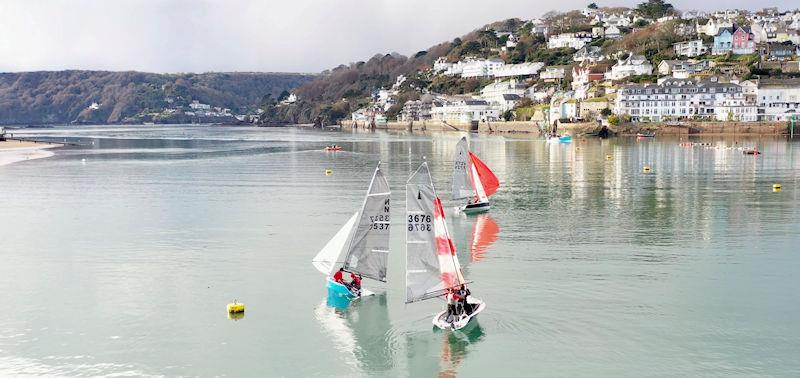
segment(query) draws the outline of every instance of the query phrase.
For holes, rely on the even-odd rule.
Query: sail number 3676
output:
[[[432,216],[423,214],[417,214],[413,215],[408,215],[408,231],[431,231],[431,227]]]

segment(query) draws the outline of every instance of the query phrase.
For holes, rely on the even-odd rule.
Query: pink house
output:
[[[734,54],[751,54],[755,52],[755,44],[753,39],[753,35],[749,27],[743,27],[739,26],[734,30],[732,37],[732,49]]]

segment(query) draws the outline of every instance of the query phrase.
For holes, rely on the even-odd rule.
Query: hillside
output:
[[[177,110],[186,108],[195,100],[213,107],[230,109],[231,114],[256,114],[259,104],[263,103],[266,96],[276,97],[310,81],[314,75],[275,73],[214,73],[192,74],[162,74],[134,72],[79,71],[0,73],[0,124],[105,123],[170,122],[191,122],[196,120]]]

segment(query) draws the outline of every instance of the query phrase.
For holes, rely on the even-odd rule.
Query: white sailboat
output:
[[[458,289],[466,284],[453,243],[448,232],[441,201],[436,195],[427,163],[423,162],[417,170],[409,179],[406,185],[406,214],[407,220],[406,267],[406,303],[410,303],[442,296],[452,289]],[[485,309],[485,303],[469,294],[465,302],[456,306],[461,310],[454,314],[446,309],[433,317],[432,322],[438,329],[455,330],[465,327],[473,317]]]
[[[347,286],[332,279],[331,275],[337,266],[341,266],[345,272],[351,272],[366,278],[386,283],[386,277],[389,247],[390,203],[390,189],[378,163],[374,173],[361,210],[355,213],[313,259],[312,263],[319,271],[327,276],[327,287],[330,295],[335,295],[345,297],[356,297],[375,294],[367,289],[352,290]]]
[[[499,186],[499,181],[492,171],[474,154],[468,150],[466,137],[462,137],[457,144],[453,175],[453,188],[452,195],[454,200],[466,200],[468,201],[458,209],[467,214],[471,214],[488,211],[490,208],[489,196],[495,193]]]

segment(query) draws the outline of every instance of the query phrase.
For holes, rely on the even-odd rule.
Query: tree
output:
[[[287,91],[286,90],[282,91],[278,97],[277,101],[279,102],[284,100],[288,98],[290,95],[291,94]]]
[[[612,113],[610,109],[609,108],[605,108],[600,111],[601,116],[608,117],[612,115]]]
[[[638,4],[636,11],[642,16],[651,19],[657,19],[674,12],[674,8],[671,4],[667,3],[663,0],[648,0],[648,1]]]
[[[511,121],[514,115],[512,111],[510,110],[508,110],[504,112],[502,116],[505,121]]]
[[[599,8],[597,4],[595,3],[590,3],[587,8],[592,9],[597,9]]]
[[[617,125],[620,123],[620,117],[616,115],[613,114],[608,116],[608,120],[609,124],[616,126]]]

